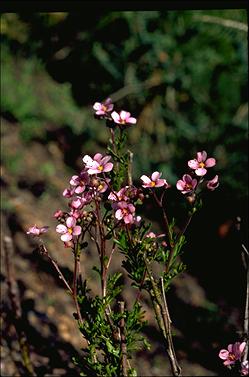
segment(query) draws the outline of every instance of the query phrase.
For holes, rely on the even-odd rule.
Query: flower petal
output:
[[[72,234],[77,236],[78,235],[82,234],[81,233],[81,226],[76,225],[73,229],[73,233]]]
[[[160,173],[157,171],[156,171],[152,173],[151,179],[154,181],[155,181],[161,177],[162,173]]]
[[[137,123],[137,119],[133,117],[129,117],[126,121],[128,122],[126,123],[136,124]]]
[[[113,168],[113,164],[111,163],[107,163],[104,167],[103,171],[106,172],[108,172],[112,170]]]
[[[144,175],[143,174],[140,178],[144,183],[149,184],[150,184],[151,180],[148,176]]]
[[[195,159],[191,160],[188,161],[188,166],[192,169],[196,169],[200,166],[199,165],[198,161]]]
[[[212,167],[216,165],[216,160],[213,158],[208,158],[205,163],[205,166],[208,167]]]
[[[115,111],[114,110],[111,114],[112,119],[113,117],[114,122],[119,123],[120,123],[120,118],[119,114]]]
[[[67,232],[67,227],[65,225],[61,224],[59,224],[58,226],[57,224],[56,231],[56,232],[61,233],[63,234]]]
[[[72,235],[68,233],[66,233],[64,234],[60,237],[63,242],[67,242],[71,240],[72,239]]]
[[[76,224],[76,219],[73,217],[68,217],[66,221],[66,224],[68,228],[73,228]]]
[[[195,174],[198,176],[204,176],[207,172],[208,171],[204,168],[199,168],[195,170]]]
[[[219,356],[222,360],[226,360],[228,358],[229,354],[228,350],[223,349],[219,352]]]
[[[185,186],[185,182],[182,180],[178,180],[176,185],[177,189],[181,191],[184,190]]]
[[[100,110],[102,108],[102,104],[98,102],[95,102],[93,106],[93,109],[96,110]]]
[[[123,214],[121,209],[118,209],[115,213],[115,217],[119,220],[121,220],[123,218]]]

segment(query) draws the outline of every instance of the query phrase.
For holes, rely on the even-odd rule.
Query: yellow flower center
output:
[[[73,233],[73,229],[72,228],[68,228],[68,233],[71,234]]]
[[[229,353],[229,357],[228,355],[229,360],[233,361],[237,359],[236,358],[234,354],[233,353]]]
[[[205,167],[205,163],[204,162],[200,162],[199,165],[200,168],[204,168]]]
[[[107,110],[107,107],[104,105],[102,105],[102,110],[105,111]]]
[[[98,168],[99,171],[103,171],[103,166],[101,164]]]
[[[101,183],[98,187],[98,190],[102,190],[103,189],[103,185]]]
[[[157,184],[153,181],[150,182],[151,187],[153,187]]]

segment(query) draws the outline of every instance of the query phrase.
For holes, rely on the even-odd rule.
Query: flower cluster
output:
[[[93,106],[93,108],[95,111],[95,116],[101,118],[103,118],[112,122],[120,126],[128,126],[134,124],[137,122],[136,118],[132,117],[130,112],[123,110],[119,111],[121,112],[113,111],[114,105],[112,102],[111,98],[108,98],[102,102],[95,102]]]
[[[241,376],[247,376],[249,373],[249,365],[248,360],[243,361],[241,362],[242,357],[244,353],[246,346],[246,342],[236,342],[233,344],[229,344],[227,348],[228,349],[224,349],[220,350],[219,354],[220,360],[221,358],[224,362],[223,361],[224,366],[226,366],[230,368],[236,364],[236,363],[239,364],[240,372]]]
[[[84,164],[84,169],[77,175],[73,175],[69,182],[71,186],[63,191],[63,196],[70,199],[69,204],[70,211],[64,213],[58,209],[54,215],[61,223],[56,227],[56,231],[61,234],[62,234],[61,239],[64,243],[66,247],[73,245],[71,241],[75,241],[82,232],[82,222],[89,214],[89,208],[85,206],[91,206],[92,203],[100,198],[100,194],[102,194],[108,189],[108,185],[110,181],[110,178],[106,177],[105,173],[109,173],[113,168],[113,163],[110,162],[111,156],[104,156],[99,152],[92,157],[88,155],[85,155],[82,160]]]
[[[117,192],[113,191],[109,194],[108,198],[112,203],[112,207],[115,212],[115,218],[120,221],[123,221],[126,225],[131,224],[138,224],[142,218],[140,216],[136,216],[135,211],[135,204],[138,199],[142,200],[143,196],[140,190],[133,186],[126,186],[122,188]]]
[[[178,180],[176,184],[177,189],[183,194],[194,195],[196,191],[200,184],[204,181],[204,177],[207,173],[207,168],[210,168],[216,165],[216,160],[213,158],[207,158],[207,154],[206,150],[201,152],[197,152],[196,158],[188,161],[188,167],[192,170],[187,174],[183,175],[182,179]],[[214,175],[216,176],[210,180],[206,180],[206,187],[212,191],[216,189],[219,185],[218,179],[218,175]]]

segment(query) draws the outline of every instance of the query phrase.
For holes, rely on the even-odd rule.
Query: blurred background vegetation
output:
[[[189,273],[205,291],[208,298],[195,320],[189,315],[186,329],[176,305],[175,312],[176,324],[193,350],[194,337],[192,328],[199,323],[196,334],[199,363],[215,371],[219,370],[216,354],[219,345],[224,346],[242,325],[245,281],[240,258],[240,244],[233,224],[236,216],[242,217],[242,239],[246,244],[248,224],[247,206],[248,202],[248,64],[247,17],[246,10],[117,12],[105,12],[97,10],[80,13],[6,13],[1,15],[1,87],[2,179],[2,212],[13,235],[36,220],[30,216],[38,207],[45,208],[42,221],[46,222],[47,210],[58,204],[58,197],[74,169],[81,169],[81,155],[104,151],[108,138],[108,133],[103,123],[93,119],[92,104],[111,95],[118,108],[128,110],[138,119],[138,123],[128,131],[129,147],[134,153],[134,179],[156,170],[162,171],[165,178],[173,185],[186,172],[187,161],[203,150],[218,160],[214,171],[219,175],[220,187],[215,192],[206,196],[204,208],[196,217],[187,235],[189,240],[184,258]],[[181,213],[183,197],[173,188],[169,196],[169,212],[179,217],[179,226],[183,221]],[[159,222],[156,212],[148,205],[147,215],[152,221]],[[190,293],[186,290],[186,295],[179,293],[179,297],[188,305],[194,305],[185,297]],[[203,331],[208,322],[213,330]],[[211,356],[209,362],[204,356],[208,351]],[[206,332],[201,341],[199,331]],[[24,219],[23,214],[29,205],[29,210]]]

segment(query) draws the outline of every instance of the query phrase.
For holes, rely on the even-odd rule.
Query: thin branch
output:
[[[195,14],[194,19],[209,23],[211,23],[221,25],[229,28],[233,28],[241,31],[248,32],[248,26],[244,23],[237,21],[229,19],[224,19],[220,17],[208,15],[196,15]]]
[[[77,284],[79,271],[80,261],[80,255],[76,250],[74,254],[74,266],[73,285],[73,289],[72,294],[76,309],[78,318],[78,320],[82,326],[83,323],[83,319],[82,318],[80,309],[77,297]]]
[[[120,320],[119,324],[121,339],[121,351],[122,369],[122,375],[125,377],[129,376],[128,375],[127,362],[127,349],[126,345],[125,328],[124,311],[124,303],[125,302],[121,301],[119,303],[119,309],[122,316]]]
[[[128,151],[128,157],[129,155],[128,162],[128,172],[127,170],[128,178],[128,185],[131,186],[132,186],[133,182],[132,177],[132,168],[133,158],[133,154],[129,149]]]
[[[73,292],[71,288],[66,280],[57,263],[49,254],[45,246],[46,245],[40,245],[39,250],[39,251],[41,254],[46,256],[50,261],[58,273],[59,279],[61,279],[66,287],[69,291],[72,296]]]

